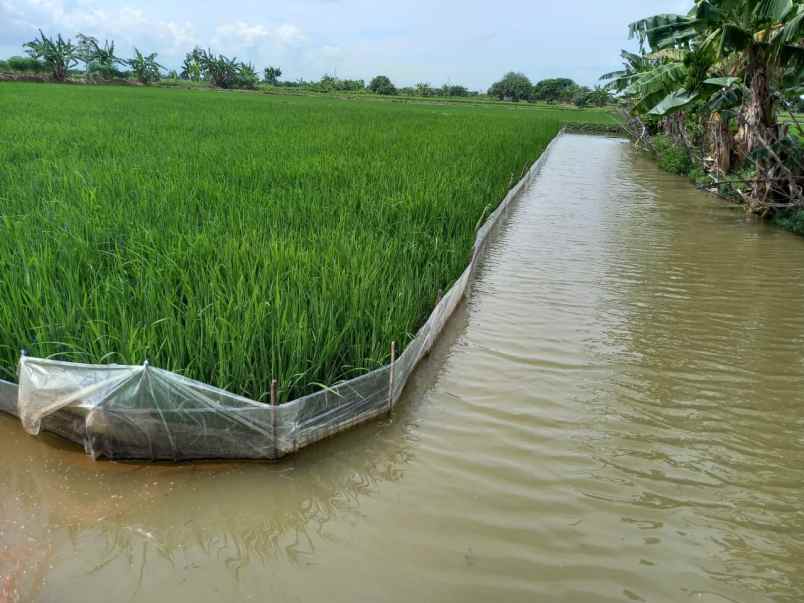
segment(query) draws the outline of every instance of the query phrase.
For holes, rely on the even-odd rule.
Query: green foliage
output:
[[[515,102],[523,100],[531,100],[533,96],[533,86],[530,80],[524,74],[515,72],[509,72],[499,81],[493,84],[489,90],[488,94],[501,100],[511,100]]]
[[[423,97],[431,97],[436,96],[436,92],[430,84],[430,83],[421,82],[416,84],[415,89],[415,95]]]
[[[253,63],[240,63],[238,71],[238,78],[237,87],[247,89],[255,89],[259,81],[259,77]]]
[[[701,167],[696,165],[690,168],[688,175],[691,181],[698,187],[704,187],[711,183],[711,179],[709,176]]]
[[[160,70],[165,68],[156,61],[157,53],[152,53],[149,55],[145,55],[135,48],[135,57],[126,62],[131,67],[134,77],[140,82],[146,85],[160,80]]]
[[[264,69],[264,82],[273,85],[277,84],[278,80],[282,75],[282,70],[278,67],[270,66]]]
[[[623,69],[614,71],[601,75],[599,79],[607,82],[604,87],[608,90],[615,92],[622,92],[629,87],[640,74],[650,70],[655,66],[656,62],[641,54],[636,54],[625,50],[621,50],[621,56],[623,60]]]
[[[579,87],[573,100],[574,104],[579,107],[593,106],[600,107],[606,106],[612,102],[612,98],[610,93],[606,88],[596,87],[592,90],[587,87]]]
[[[372,79],[369,85],[369,89],[376,94],[383,95],[397,95],[397,89],[388,77],[383,75],[378,75]]]
[[[118,78],[124,75],[121,71],[117,69],[117,65],[127,64],[125,61],[115,56],[115,51],[114,42],[105,40],[102,47],[96,38],[79,33],[77,37],[78,42],[77,47],[77,56],[79,60],[85,63],[85,74],[104,79]]]
[[[800,45],[804,35],[804,4],[799,0],[696,0],[688,15],[658,15],[632,23],[629,28],[632,37],[638,37],[641,45],[648,44],[654,53],[675,51],[683,54],[674,58],[671,66],[664,64],[653,66],[647,73],[662,72],[652,75],[634,77],[624,92],[635,99],[634,111],[639,114],[657,113],[656,108],[663,99],[671,96],[702,100],[716,90],[705,82],[712,80],[713,70],[721,72],[713,75],[734,75],[725,69],[726,60],[745,69],[764,68],[768,73],[784,75],[786,70],[799,75],[804,67],[804,48]],[[745,59],[750,56],[759,57],[764,65],[757,65]],[[752,90],[753,95],[763,98],[768,94],[766,90]],[[663,106],[677,111],[682,105],[667,102]],[[752,78],[745,72],[749,84]]]
[[[201,65],[204,76],[213,86],[224,89],[236,87],[238,81],[239,63],[236,58],[229,58],[223,55],[215,56],[210,49],[207,51],[202,51],[201,58]]]
[[[204,51],[198,47],[195,47],[192,51],[186,54],[183,62],[181,71],[179,75],[181,79],[198,82],[202,80],[203,74],[202,62],[204,58]]]
[[[6,61],[6,70],[21,73],[44,73],[50,71],[50,68],[43,62],[33,57],[13,56]]]
[[[576,93],[573,101],[576,106],[580,108],[586,107],[589,103],[589,93],[588,89],[583,89]]]
[[[115,66],[106,65],[102,65],[94,63],[89,63],[86,74],[89,78],[105,80],[120,79],[127,79],[130,74],[129,72],[119,69]]]
[[[54,80],[59,81],[64,81],[68,71],[79,62],[79,49],[69,39],[65,41],[59,33],[56,38],[48,38],[40,29],[38,38],[24,44],[26,50],[30,56],[41,61],[48,66]]]
[[[670,138],[662,134],[653,137],[653,146],[656,152],[658,165],[664,170],[670,173],[680,175],[688,175],[693,165],[688,152],[683,146],[675,144]]]
[[[322,92],[340,91],[345,92],[357,92],[365,90],[366,86],[364,80],[356,80],[342,79],[329,75],[324,75],[317,84],[312,84],[311,89]]]
[[[225,89],[238,88],[254,88],[260,79],[253,65],[241,62],[234,58],[229,58],[223,55],[216,55],[210,50],[199,52],[199,61],[203,78],[209,81],[212,86]]]
[[[566,78],[553,78],[539,81],[533,88],[533,99],[552,103],[559,102],[563,102],[567,103],[573,101],[577,94],[581,89],[573,80]]]
[[[793,209],[780,212],[774,215],[773,221],[783,228],[796,234],[804,236],[804,209]]]
[[[479,217],[503,198],[513,178],[520,176],[567,119],[610,120],[604,112],[550,109],[502,110],[494,106],[451,106],[446,118],[443,107],[412,103],[352,102],[293,96],[199,94],[182,90],[68,87],[7,83],[0,97],[4,144],[0,146],[0,187],[3,205],[0,225],[0,376],[13,379],[20,348],[34,355],[89,362],[149,363],[262,400],[275,377],[284,401],[386,363],[391,340],[404,346],[432,309],[438,290],[446,290],[465,268]]]

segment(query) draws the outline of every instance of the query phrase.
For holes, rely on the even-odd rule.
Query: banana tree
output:
[[[804,49],[801,44],[804,33],[804,3],[800,0],[695,0],[695,5],[687,15],[658,15],[630,24],[630,34],[639,38],[642,45],[646,43],[654,50],[673,48],[693,51],[715,63],[723,63],[736,56],[741,64],[745,84],[751,92],[746,97],[742,111],[743,131],[741,137],[745,155],[751,153],[755,148],[773,143],[779,139],[772,85],[783,67],[793,65],[804,66]]]
[[[116,65],[121,65],[126,62],[115,55],[115,46],[113,41],[105,40],[102,47],[96,38],[79,33],[77,37],[78,42],[77,46],[78,50],[77,55],[79,59],[85,64],[85,71],[88,75],[91,72],[99,73],[103,77],[110,77],[119,75],[116,69]]]
[[[131,68],[134,75],[140,82],[147,85],[160,79],[160,70],[165,68],[156,61],[157,53],[152,53],[146,56],[135,47],[135,57],[126,62]]]
[[[215,56],[211,50],[201,51],[200,61],[202,69],[206,77],[212,86],[225,89],[236,87],[238,83],[239,75],[241,68],[241,63],[235,58],[230,58],[223,55]]]
[[[69,39],[65,41],[59,33],[55,38],[49,38],[39,29],[39,37],[25,44],[26,52],[33,58],[42,60],[51,70],[53,78],[57,81],[64,81],[69,70],[78,63],[78,47]]]
[[[621,49],[621,56],[623,60],[623,69],[610,72],[600,76],[599,80],[608,82],[604,86],[607,90],[617,93],[622,93],[645,73],[650,72],[662,64],[681,60],[682,56],[681,52],[674,49],[653,52],[649,54],[642,53],[638,54]]]
[[[190,53],[187,53],[183,62],[180,78],[185,80],[200,81],[204,74],[202,63],[204,58],[204,51],[196,46]]]

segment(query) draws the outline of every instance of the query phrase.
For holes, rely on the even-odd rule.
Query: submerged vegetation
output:
[[[272,378],[278,378],[283,401],[361,373],[386,361],[391,340],[405,344],[430,312],[440,290],[446,290],[467,264],[476,226],[503,197],[567,119],[611,122],[608,112],[568,109],[513,111],[494,107],[426,105],[258,95],[207,95],[178,90],[120,87],[91,88],[5,83],[0,98],[4,144],[0,146],[2,212],[0,224],[0,376],[13,379],[20,351],[75,361],[136,364],[144,361],[264,401]]]
[[[748,210],[800,232],[800,218],[804,205],[804,152],[801,145],[802,125],[793,112],[800,110],[804,88],[804,3],[800,0],[697,0],[687,15],[658,15],[630,24],[630,33],[639,39],[643,51],[639,54],[623,51],[624,69],[601,76],[609,89],[620,94],[629,112],[631,133],[638,142],[655,152],[664,168],[676,173],[691,174],[698,183],[746,204]]]

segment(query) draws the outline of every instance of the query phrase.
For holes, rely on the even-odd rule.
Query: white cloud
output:
[[[281,49],[297,45],[305,41],[305,37],[301,29],[294,25],[286,23],[275,26],[266,26],[262,24],[252,24],[242,21],[239,21],[218,26],[213,37],[213,44],[220,47],[224,52],[267,45]]]
[[[175,59],[198,43],[198,38],[191,23],[157,19],[150,16],[140,9],[124,6],[110,10],[88,1],[67,3],[61,0],[1,0],[0,5],[0,18],[3,43],[20,42],[21,37],[28,36],[41,29],[47,33],[61,33],[67,37],[74,37],[78,32],[104,39],[113,39],[124,53],[136,46],[147,52],[154,51]]]

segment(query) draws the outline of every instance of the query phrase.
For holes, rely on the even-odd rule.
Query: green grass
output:
[[[272,377],[278,378],[283,401],[377,367],[386,361],[391,340],[406,344],[431,311],[439,290],[446,290],[467,264],[477,223],[502,199],[507,189],[537,157],[565,120],[604,123],[612,119],[605,111],[513,110],[497,107],[455,106],[122,87],[95,87],[0,83],[0,331],[0,376],[13,379],[20,351],[82,362],[149,363],[264,401]]]

